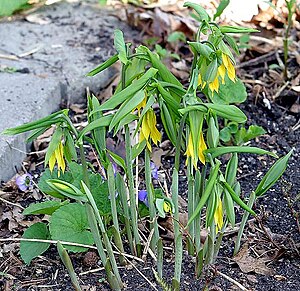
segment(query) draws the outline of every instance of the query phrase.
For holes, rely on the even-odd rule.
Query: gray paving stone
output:
[[[0,132],[9,127],[13,127],[45,116],[58,109],[63,98],[65,104],[76,102],[85,96],[85,89],[88,85],[93,91],[98,91],[106,85],[112,74],[109,69],[98,76],[93,78],[84,77],[86,73],[114,53],[113,42],[113,29],[118,28],[127,31],[126,36],[129,40],[133,35],[127,27],[116,18],[110,15],[109,11],[84,2],[72,4],[63,2],[38,10],[35,14],[39,19],[43,19],[47,24],[31,23],[25,20],[20,20],[0,23],[0,54],[11,55],[21,55],[32,50],[37,51],[25,57],[20,57],[18,61],[0,58],[0,96],[1,100],[0,115]],[[16,173],[15,167],[19,167],[22,160],[25,156],[26,149],[25,142],[25,134],[12,137],[0,135],[0,181],[6,181]],[[4,66],[16,69],[15,73],[3,72]]]

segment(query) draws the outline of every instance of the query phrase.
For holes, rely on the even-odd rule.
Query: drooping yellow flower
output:
[[[189,133],[189,138],[187,148],[185,154],[187,156],[186,165],[188,162],[188,158],[190,157],[195,167],[196,167],[197,163],[195,160],[194,149],[192,137],[192,135],[193,134]]]
[[[151,143],[151,139],[156,146],[161,139],[161,134],[158,130],[156,126],[156,116],[153,110],[149,109],[145,114],[143,118],[140,133],[140,142],[141,142],[146,139],[148,149],[151,151],[152,150]]]
[[[218,73],[221,77],[222,81],[222,84],[225,84],[226,66],[225,68],[224,64],[221,64],[218,68]]]
[[[214,80],[210,83],[209,84],[209,88],[212,92],[212,94],[213,94],[215,90],[218,94],[219,87],[219,83],[218,76],[219,78],[219,74],[218,72]]]
[[[217,207],[214,214],[214,218],[216,226],[216,232],[217,232],[222,229],[223,223],[223,214],[222,205],[222,201],[219,196],[218,198]]]
[[[52,154],[49,160],[49,168],[52,174],[53,168],[54,170],[55,163],[57,163],[58,171],[58,176],[60,176],[60,170],[64,173],[66,166],[64,158],[63,147],[63,145],[61,141],[55,150]]]
[[[203,152],[207,149],[207,146],[204,139],[203,133],[201,132],[199,141],[198,150],[198,156],[201,162],[205,165],[205,157]]]
[[[233,80],[231,81],[235,82],[236,75],[234,66],[229,57],[229,56],[223,53],[222,54],[222,60],[224,65],[227,70],[227,74],[230,80]]]
[[[190,132],[189,137],[187,148],[185,154],[187,156],[186,165],[188,162],[188,158],[190,157],[195,168],[197,168],[197,165],[198,159],[200,160],[202,164],[205,164],[205,157],[203,152],[207,149],[206,143],[205,143],[203,134],[201,131],[199,141],[198,140],[197,154],[197,159],[195,156],[194,148],[193,144],[192,135]]]
[[[138,114],[140,117],[140,110],[143,108],[145,108],[147,100],[145,99],[147,99],[146,96],[143,100],[136,108],[138,110]]]
[[[206,82],[205,81],[203,82],[201,75],[200,73],[198,76],[198,86],[201,86],[202,90],[206,85]]]

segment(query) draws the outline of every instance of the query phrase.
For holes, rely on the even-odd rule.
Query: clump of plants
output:
[[[167,216],[173,219],[175,268],[171,290],[179,290],[180,283],[183,249],[187,248],[189,254],[196,258],[195,276],[199,277],[205,265],[213,264],[218,254],[226,227],[236,223],[235,206],[243,209],[244,213],[235,246],[235,254],[239,249],[243,231],[249,215],[256,215],[252,207],[255,200],[266,193],[282,175],[292,153],[278,159],[276,154],[260,148],[244,145],[250,140],[264,133],[261,127],[256,126],[244,127],[248,117],[234,104],[244,102],[247,96],[244,84],[236,77],[234,53],[239,54],[238,49],[232,33],[252,33],[253,29],[231,26],[219,26],[215,21],[225,7],[219,8],[212,19],[199,4],[186,2],[185,6],[194,9],[194,17],[200,22],[194,41],[187,42],[193,54],[188,87],[184,87],[163,63],[157,54],[142,46],[132,49],[131,44],[124,41],[123,34],[119,29],[115,31],[114,45],[117,53],[87,75],[94,76],[117,62],[121,63],[121,80],[114,94],[102,104],[94,95],[87,95],[88,123],[81,131],[74,127],[66,109],[34,122],[5,130],[4,134],[18,134],[30,131],[29,142],[51,127],[55,129],[45,157],[46,170],[41,177],[38,184],[40,190],[54,199],[31,205],[23,211],[25,215],[44,214],[50,215],[49,223],[35,223],[25,231],[24,238],[43,241],[22,241],[20,252],[26,264],[49,248],[48,239],[59,241],[58,251],[71,276],[75,289],[80,290],[67,250],[73,252],[84,252],[91,246],[96,246],[107,275],[107,280],[113,290],[122,290],[123,283],[116,264],[127,264],[127,255],[124,251],[124,244],[129,245],[131,254],[141,258],[149,247],[156,262],[155,279],[169,289],[164,279],[163,269],[164,261],[164,242],[160,235],[158,218]],[[240,153],[270,156],[277,160],[250,194],[247,202],[240,197],[241,191],[237,176]],[[175,159],[170,190],[162,188],[152,181],[158,179],[156,166],[151,160],[152,146],[158,146],[164,132],[175,149]],[[188,195],[188,221],[186,225],[180,224],[179,201],[179,171],[183,166],[186,170]],[[108,134],[124,136],[126,153],[125,158],[107,149],[106,140]],[[101,171],[97,171],[87,160],[84,144],[95,150]],[[148,216],[150,232],[142,233],[139,229],[139,221]],[[201,228],[207,231],[205,241],[201,243]],[[158,113],[162,123],[162,130],[158,131],[157,120]],[[230,156],[229,160],[222,158],[225,154]]]

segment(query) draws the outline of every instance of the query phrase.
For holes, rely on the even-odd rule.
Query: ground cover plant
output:
[[[245,101],[244,85],[235,77],[234,58],[228,46],[236,50],[235,42],[229,35],[236,32],[251,32],[251,30],[238,27],[217,26],[200,6],[187,2],[187,6],[193,7],[200,24],[195,41],[189,43],[194,56],[190,79],[190,85],[186,88],[170,73],[156,55],[146,47],[140,46],[132,54],[130,45],[125,43],[121,31],[115,31],[115,47],[118,53],[89,74],[94,75],[119,60],[122,64],[122,80],[114,95],[101,106],[95,97],[88,95],[88,108],[89,124],[81,131],[75,129],[65,109],[39,121],[6,131],[6,135],[34,130],[29,140],[33,139],[51,126],[55,125],[55,132],[49,145],[45,161],[49,168],[38,183],[42,191],[58,199],[29,207],[25,214],[52,214],[49,226],[41,224],[31,226],[23,236],[28,238],[61,240],[64,248],[74,252],[86,250],[87,245],[95,243],[112,289],[120,289],[122,285],[112,248],[111,238],[120,253],[118,257],[121,264],[126,260],[123,243],[126,236],[131,250],[135,256],[141,256],[147,241],[157,261],[157,279],[165,286],[162,273],[163,255],[163,242],[159,234],[158,216],[170,215],[174,221],[175,243],[175,272],[173,280],[173,289],[179,289],[183,243],[182,232],[188,233],[187,244],[189,252],[197,258],[195,273],[200,276],[204,264],[212,264],[218,253],[225,227],[229,223],[235,225],[234,203],[245,209],[242,225],[246,222],[249,213],[256,215],[251,208],[255,198],[264,194],[278,179],[285,169],[290,153],[276,162],[260,182],[247,205],[239,196],[239,184],[236,180],[238,153],[267,154],[276,158],[276,154],[242,144],[264,132],[261,128],[253,126],[246,129],[243,125],[247,118],[239,108],[230,104]],[[175,164],[170,194],[154,188],[151,179],[156,179],[155,168],[149,157],[152,147],[160,141],[161,134],[156,127],[156,112],[153,105],[158,105],[164,129],[176,150]],[[178,209],[178,172],[182,155],[186,160],[188,175],[188,205],[189,219],[187,225],[180,225]],[[105,141],[107,131],[114,134],[125,133],[126,155],[125,159],[107,150]],[[42,253],[49,245],[45,242],[27,242],[21,244],[21,253],[27,264],[34,257]],[[86,163],[83,142],[91,143],[96,150],[103,168],[102,176]],[[138,219],[142,216],[150,216],[150,230],[148,239],[142,240],[138,228]],[[72,268],[62,245],[57,245],[64,262],[73,275]],[[200,224],[208,231],[205,242],[201,243]],[[233,154],[227,165],[220,157],[225,154]],[[243,228],[242,226],[235,246],[237,252]],[[79,150],[81,165],[77,164],[76,146]],[[135,133],[130,132],[130,123],[135,123]],[[30,177],[19,183],[30,185]],[[115,173],[113,163],[123,170]],[[138,142],[132,143],[132,136],[139,136]],[[204,222],[200,222],[201,213],[206,213]],[[144,161],[142,168],[138,162],[140,156]],[[79,288],[73,274],[74,287]],[[144,182],[138,190],[139,179]],[[67,245],[66,241],[78,245]],[[38,251],[33,254],[28,249]]]

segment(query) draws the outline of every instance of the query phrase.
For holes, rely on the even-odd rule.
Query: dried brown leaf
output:
[[[265,275],[270,275],[274,274],[274,271],[270,268],[266,266],[266,261],[270,261],[263,258],[255,258],[250,255],[250,250],[249,252],[248,244],[244,244],[239,253],[232,259],[236,262],[243,273],[256,272],[254,273]]]

